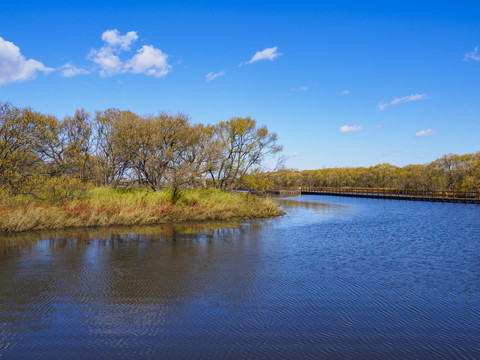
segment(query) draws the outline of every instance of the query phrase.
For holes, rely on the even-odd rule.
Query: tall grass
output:
[[[224,220],[232,220],[270,217],[282,214],[273,201],[267,198],[259,199],[247,194],[225,192],[213,189],[191,189],[182,191],[176,201],[172,201],[172,192],[168,190],[154,191],[144,188],[136,188],[118,189],[98,187],[88,189],[83,196],[63,203],[51,203],[27,200],[23,198],[5,198],[0,201],[0,232],[18,232],[34,230],[41,230],[82,227],[92,227],[118,225],[140,225],[173,223],[189,221]]]

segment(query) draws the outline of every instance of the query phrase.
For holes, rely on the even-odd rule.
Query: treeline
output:
[[[265,156],[279,152],[281,148],[277,143],[277,135],[268,131],[267,127],[258,127],[254,119],[235,117],[215,125],[191,124],[187,115],[180,113],[174,115],[163,113],[156,115],[142,116],[129,111],[110,109],[92,114],[82,109],[60,121],[54,116],[37,112],[29,108],[19,108],[7,103],[0,103],[0,190],[14,195],[26,194],[43,199],[47,190],[52,197],[61,197],[86,184],[101,186],[117,186],[121,184],[134,184],[148,186],[154,190],[169,188],[173,190],[173,196],[183,187],[209,187],[221,189],[233,189],[238,187],[240,179],[261,163]]]
[[[480,152],[472,154],[459,155],[451,154],[446,155],[426,165],[410,165],[403,167],[399,167],[386,163],[370,167],[342,168],[331,168],[316,170],[306,170],[302,171],[286,170],[245,176],[245,182],[249,188],[258,189],[289,187],[357,187],[406,189],[437,190],[447,189],[466,190],[475,190],[480,189]]]

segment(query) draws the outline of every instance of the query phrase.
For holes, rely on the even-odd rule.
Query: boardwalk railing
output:
[[[404,189],[378,188],[348,187],[298,187],[296,188],[286,188],[281,190],[295,190],[299,191],[303,194],[334,195],[341,196],[366,197],[373,198],[393,199],[404,200],[431,201],[458,202],[476,203],[480,204],[480,190],[472,191],[446,190],[426,190]]]

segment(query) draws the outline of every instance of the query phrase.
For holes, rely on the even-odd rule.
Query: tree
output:
[[[140,181],[147,183],[153,190],[157,190],[164,186],[167,179],[167,171],[171,168],[171,164],[182,143],[182,139],[188,128],[188,117],[184,114],[180,113],[174,116],[162,113],[157,116],[145,117],[139,117],[134,127],[130,127],[125,135],[129,137],[127,147],[129,154],[129,159],[132,169],[135,173]]]
[[[205,126],[201,124],[190,126],[185,126],[182,131],[178,131],[177,142],[171,151],[171,160],[167,166],[167,170],[165,174],[167,185],[172,189],[174,200],[176,197],[179,189],[186,186],[206,186],[204,175],[209,165],[217,159],[218,151],[217,140],[211,136],[215,129],[211,126]]]
[[[139,121],[139,117],[135,114],[129,111],[121,111],[112,107],[111,109],[96,112],[95,121],[96,126],[95,151],[96,177],[98,182],[104,185],[115,186],[122,180],[130,165],[129,154],[129,150],[132,146],[130,136],[135,136],[135,126]]]
[[[7,188],[15,193],[29,193],[36,184],[36,179],[43,174],[44,169],[42,168],[44,164],[43,154],[41,150],[46,143],[54,142],[56,137],[56,118],[49,115],[43,115],[28,108],[20,109],[8,103],[0,103],[0,186]]]
[[[217,162],[211,165],[208,172],[215,187],[223,189],[236,187],[238,179],[245,175],[253,166],[258,166],[267,155],[275,154],[282,150],[282,147],[277,145],[277,135],[274,133],[269,133],[267,127],[264,126],[257,129],[255,120],[249,117],[244,118],[238,117],[234,117],[227,121],[221,122],[216,126],[216,134],[218,138],[221,154]]]
[[[88,180],[88,176],[87,172],[92,160],[90,154],[92,143],[92,126],[90,118],[91,115],[83,109],[76,111],[73,117],[68,116],[60,123],[60,135],[64,166],[64,174],[79,178],[82,182]]]

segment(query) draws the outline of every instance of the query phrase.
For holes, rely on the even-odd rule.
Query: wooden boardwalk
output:
[[[434,191],[422,190],[377,188],[342,187],[304,187],[300,188],[295,188],[281,189],[284,191],[300,191],[301,194],[310,195],[344,196],[353,197],[399,200],[420,201],[461,203],[480,204],[480,191],[466,191],[450,190]]]

